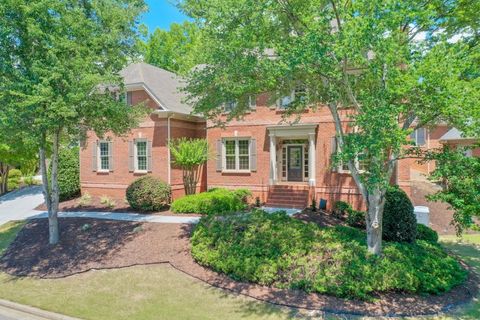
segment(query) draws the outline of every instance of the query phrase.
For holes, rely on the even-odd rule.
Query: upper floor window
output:
[[[426,144],[426,140],[427,134],[426,128],[419,128],[417,129],[411,133],[410,137],[416,146],[423,146]]]
[[[229,101],[224,104],[224,111],[227,113],[231,112],[236,108],[237,104],[235,101]]]
[[[278,99],[277,104],[278,108],[283,109],[284,109],[288,108],[291,103],[296,100],[304,102],[306,98],[306,88],[302,86],[298,86],[298,87],[291,91],[292,92],[288,95],[283,96]]]
[[[257,99],[256,95],[249,95],[248,100],[249,104],[249,108],[251,109],[255,109],[256,107],[256,97]]]
[[[230,171],[246,171],[250,170],[250,139],[225,139],[224,142],[224,166],[225,170]]]

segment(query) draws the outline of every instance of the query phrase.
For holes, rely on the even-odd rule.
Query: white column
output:
[[[309,185],[311,186],[315,186],[315,180],[316,175],[315,170],[316,166],[315,164],[316,158],[315,137],[315,133],[309,133],[309,150],[308,154],[309,156],[308,163],[309,181]]]
[[[274,185],[276,183],[277,179],[277,171],[276,150],[276,138],[274,134],[269,134],[270,140],[270,185]]]

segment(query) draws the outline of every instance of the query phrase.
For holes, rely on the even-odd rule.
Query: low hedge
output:
[[[171,189],[169,185],[157,178],[150,176],[145,176],[136,180],[127,187],[126,194],[126,198],[129,204],[133,209],[145,211],[157,211],[166,208],[170,202],[171,196]]]
[[[422,294],[435,294],[444,292],[465,281],[467,273],[454,258],[448,255],[440,246],[424,241],[413,243],[384,243],[383,255],[379,257],[368,253],[366,243],[366,235],[364,231],[350,227],[341,226],[321,228],[312,223],[305,223],[290,217],[284,212],[270,213],[256,210],[249,214],[245,213],[207,216],[202,218],[194,231],[191,239],[193,256],[198,263],[228,275],[234,279],[283,288],[301,289],[307,292],[314,292],[349,298],[371,299],[373,293],[384,292],[402,292]]]
[[[185,196],[172,202],[171,211],[178,213],[189,213],[210,214],[214,214],[231,212],[235,212],[243,210],[247,207],[247,200],[251,193],[249,190],[243,189],[238,189],[233,191],[221,188],[216,188],[202,193]]]

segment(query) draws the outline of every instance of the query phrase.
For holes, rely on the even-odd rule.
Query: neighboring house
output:
[[[88,132],[87,139],[82,145],[80,156],[81,165],[80,178],[82,193],[87,192],[92,195],[106,195],[118,198],[124,198],[126,189],[131,182],[144,175],[149,174],[158,177],[172,186],[172,194],[174,198],[184,194],[182,175],[182,170],[170,165],[170,154],[167,144],[168,140],[182,137],[197,138],[206,138],[206,128],[205,121],[199,117],[191,115],[192,109],[182,102],[184,96],[178,89],[183,85],[179,78],[174,74],[165,70],[143,63],[136,63],[130,65],[121,72],[127,91],[126,103],[133,106],[140,103],[144,103],[152,109],[152,113],[126,136],[118,137],[108,134],[101,139],[92,132]],[[198,187],[201,191],[206,188],[205,170]]]

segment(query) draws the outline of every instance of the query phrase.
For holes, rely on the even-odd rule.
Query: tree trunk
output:
[[[42,173],[43,191],[46,205],[48,210],[49,230],[49,243],[53,245],[57,244],[59,241],[58,214],[59,199],[58,176],[58,158],[59,148],[60,130],[57,130],[54,135],[52,154],[51,187],[48,183],[48,172],[46,164],[46,152],[45,148],[46,142],[46,138],[45,133],[42,137],[42,143],[40,149],[40,164]]]
[[[367,241],[368,251],[373,254],[380,255],[382,250],[382,227],[383,211],[385,199],[384,198],[384,194],[385,193],[378,189],[370,193],[369,193],[367,202],[368,208],[366,219]]]
[[[195,194],[196,192],[196,186],[198,182],[198,173],[197,175],[198,168],[192,168],[190,169],[184,169],[183,174],[183,178],[185,193],[187,195]]]
[[[9,170],[10,168],[8,164],[1,162],[0,163],[0,195],[7,192],[8,190],[8,178]]]

